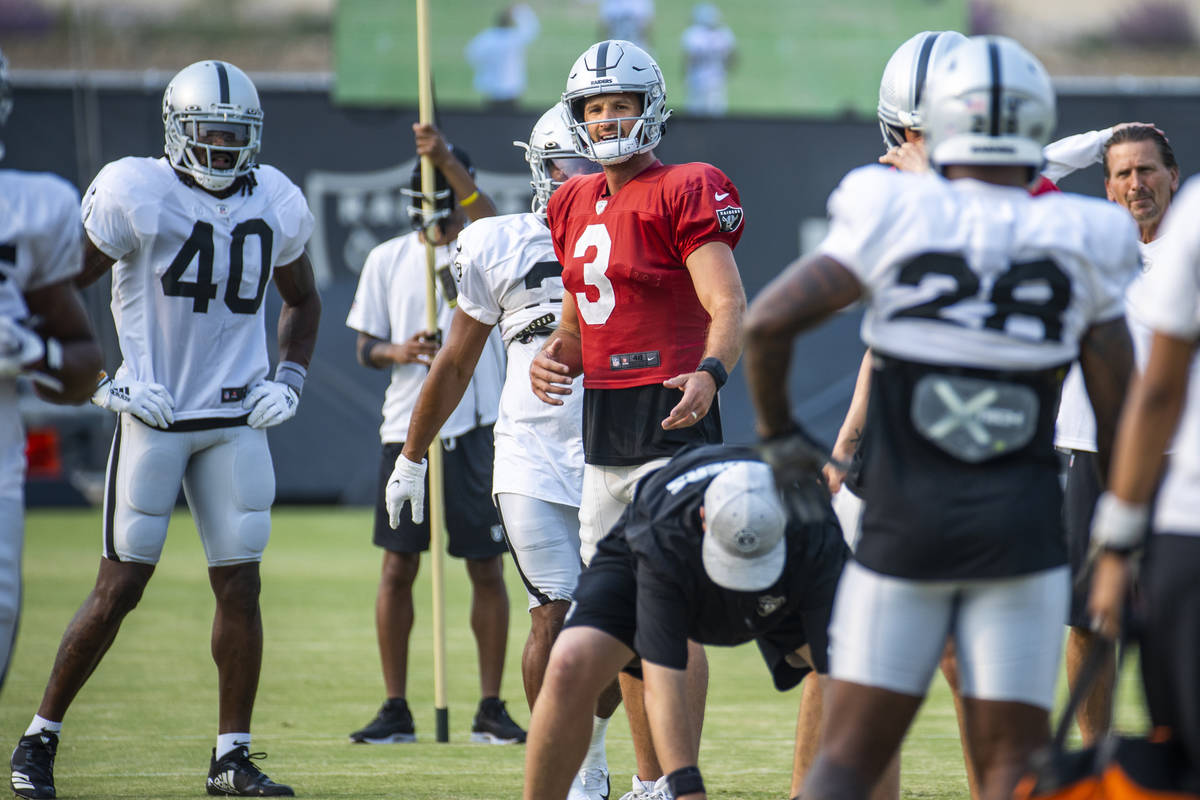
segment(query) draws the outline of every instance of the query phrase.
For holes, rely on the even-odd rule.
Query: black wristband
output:
[[[714,357],[707,357],[702,360],[696,370],[706,372],[713,377],[717,391],[721,389],[728,379],[728,374],[722,362],[718,359]]]
[[[704,786],[700,770],[695,766],[687,766],[676,770],[667,775],[667,784],[672,796],[677,797],[689,794],[706,792]]]
[[[381,340],[368,337],[364,337],[359,347],[358,351],[359,361],[365,366],[376,369],[382,369],[371,360],[371,354],[376,344],[380,344]]]

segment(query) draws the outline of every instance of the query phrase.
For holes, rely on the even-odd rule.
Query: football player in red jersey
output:
[[[744,228],[737,188],[719,169],[704,163],[664,165],[653,155],[669,115],[662,73],[653,58],[628,41],[610,40],[594,44],[572,65],[563,98],[577,152],[603,165],[603,174],[574,177],[553,194],[547,216],[565,288],[561,324],[530,367],[531,385],[537,397],[555,406],[572,390],[572,377],[583,375],[585,471],[580,520],[581,553],[586,563],[631,499],[636,482],[686,445],[721,442],[722,432],[716,394],[740,356],[745,294],[732,252]],[[647,791],[663,771],[654,754],[641,705],[640,682],[622,674],[622,686],[633,727],[639,774]],[[702,649],[693,643],[687,673],[678,671],[679,688],[692,698],[693,726],[699,731],[708,672]],[[642,794],[636,777],[633,796]]]

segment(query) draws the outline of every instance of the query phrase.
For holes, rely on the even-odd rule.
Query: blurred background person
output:
[[[683,33],[681,38],[687,94],[686,109],[694,114],[720,115],[727,111],[726,79],[728,70],[736,63],[736,38],[730,28],[723,24],[720,11],[713,3],[699,3],[692,8],[692,23]]]
[[[612,39],[629,41],[648,51],[652,26],[655,14],[654,0],[601,0],[599,11],[601,39]]]
[[[468,44],[464,51],[466,59],[474,70],[474,87],[484,98],[489,110],[515,110],[517,102],[526,87],[525,50],[541,31],[537,14],[527,4],[516,4],[503,9],[497,16],[494,25],[476,35]]]

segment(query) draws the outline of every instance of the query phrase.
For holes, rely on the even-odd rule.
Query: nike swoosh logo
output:
[[[642,67],[632,66],[632,69],[636,71],[644,71],[650,68],[646,67]]]
[[[717,202],[721,201],[725,199],[729,196],[729,192],[722,193],[718,192],[714,195]]]

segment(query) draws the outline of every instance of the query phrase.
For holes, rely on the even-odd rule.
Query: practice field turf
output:
[[[473,643],[467,622],[467,583],[461,562],[448,558],[446,577],[451,744],[434,743],[430,586],[426,562],[418,583],[418,618],[413,637],[410,690],[419,739],[417,744],[373,746],[349,744],[346,734],[370,719],[383,698],[372,619],[380,555],[369,543],[370,515],[366,509],[285,508],[275,511],[274,533],[263,568],[264,664],[254,723],[254,748],[270,754],[261,767],[305,798],[400,798],[404,800],[520,797],[523,746],[469,745],[468,735],[478,691]],[[60,798],[200,798],[216,730],[215,670],[208,651],[212,604],[202,552],[187,513],[174,517],[165,553],[139,608],[127,620],[113,648],[76,701],[67,719],[55,772]],[[776,694],[753,644],[735,649],[709,648],[712,676],[700,763],[712,798],[772,800],[787,798],[798,691]],[[31,512],[27,524],[25,607],[15,660],[0,702],[0,748],[11,749],[35,710],[62,632],[92,583],[99,557],[100,518],[97,511]],[[953,711],[943,679],[939,677],[903,753],[903,798],[959,800],[967,794]],[[529,721],[519,676],[520,651],[528,629],[524,592],[510,563],[507,569],[512,619],[503,694],[515,719]],[[608,735],[614,800],[628,789],[633,762],[625,718],[619,711]],[[1135,731],[1141,723],[1140,694],[1129,671],[1122,686],[1121,726]]]
[[[790,0],[717,1],[725,21],[737,37],[738,61],[729,74],[730,113],[764,115],[835,115],[853,110],[874,117],[881,71],[893,49],[920,30],[967,29],[966,0],[844,0],[835,4]],[[417,94],[415,4],[388,0],[339,0],[334,27],[335,97],[345,103],[415,103]],[[598,22],[599,0],[526,0],[540,18],[541,33],[527,51],[528,89],[521,102],[530,109],[541,111],[559,98],[570,65],[590,44],[604,37]],[[458,106],[479,104],[482,100],[472,87],[472,72],[463,55],[466,44],[479,32],[492,25],[498,11],[510,4],[508,0],[438,0],[430,2],[431,56],[438,102]],[[657,0],[649,50],[663,70],[670,106],[682,110],[686,95],[680,37],[690,21],[695,0]]]

